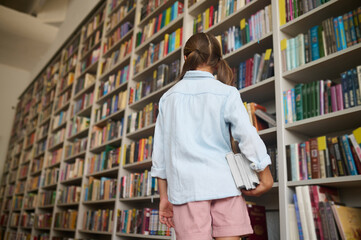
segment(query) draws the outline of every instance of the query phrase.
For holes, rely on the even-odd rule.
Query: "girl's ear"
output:
[[[186,61],[187,57],[188,56],[184,56],[184,61]]]

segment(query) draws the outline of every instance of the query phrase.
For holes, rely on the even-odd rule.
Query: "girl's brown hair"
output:
[[[196,70],[200,66],[204,64],[211,67],[215,70],[218,79],[222,82],[228,85],[233,85],[233,73],[231,69],[227,63],[222,57],[222,52],[221,47],[217,39],[213,35],[205,33],[197,33],[190,37],[186,43],[183,51],[186,58],[185,62],[183,66],[182,71],[179,77],[179,80],[183,78],[186,72],[190,70]]]

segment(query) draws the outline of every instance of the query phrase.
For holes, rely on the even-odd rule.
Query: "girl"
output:
[[[152,176],[158,178],[160,196],[159,215],[161,222],[175,228],[177,240],[208,240],[214,238],[218,240],[239,240],[240,236],[251,234],[252,230],[245,202],[234,182],[225,156],[231,149],[229,126],[234,139],[239,142],[239,147],[244,155],[252,162],[251,167],[259,173],[260,183],[255,190],[242,191],[244,195],[258,196],[269,190],[274,183],[268,166],[271,162],[264,144],[249,120],[248,114],[243,104],[237,89],[231,86],[233,75],[231,69],[222,57],[220,44],[214,36],[204,33],[199,33],[192,36],[187,42],[184,48],[184,54],[185,62],[180,77],[180,81],[163,95],[159,103],[159,111],[154,136],[153,165],[151,171]],[[217,74],[218,81],[212,74]]]

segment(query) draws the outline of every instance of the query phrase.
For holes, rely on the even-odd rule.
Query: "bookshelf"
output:
[[[48,239],[76,238],[81,239],[175,239],[174,232],[169,236],[147,235],[122,231],[118,227],[118,211],[158,207],[159,195],[152,191],[124,198],[120,185],[130,183],[130,177],[145,179],[152,163],[151,156],[135,155],[135,147],[144,144],[148,150],[155,127],[154,121],[132,128],[136,116],[151,114],[150,103],[154,109],[162,94],[176,83],[168,81],[142,95],[139,89],[156,80],[166,64],[172,71],[183,64],[182,46],[192,34],[194,21],[209,8],[218,4],[217,0],[208,1],[200,0],[189,7],[190,1],[181,1],[184,10],[147,38],[137,43],[139,35],[146,30],[148,24],[173,6],[174,0],[163,1],[157,6],[148,1],[105,0],[100,2],[64,44],[20,97],[17,105],[0,188],[0,236],[5,239],[42,237]],[[286,71],[282,70],[282,57],[281,40],[293,38],[328,18],[341,15],[360,6],[356,0],[331,0],[281,25],[279,15],[281,1],[271,0],[253,0],[238,8],[204,31],[220,36],[232,27],[240,25],[240,20],[249,18],[271,4],[271,30],[224,54],[224,59],[236,70],[240,63],[272,49],[274,64],[274,73],[258,82],[239,89],[243,101],[259,103],[276,116],[277,126],[261,130],[259,134],[268,147],[277,150],[277,178],[271,191],[259,198],[245,197],[249,201],[266,206],[269,239],[289,239],[290,230],[290,216],[287,210],[297,187],[318,185],[337,188],[343,202],[351,206],[360,207],[359,198],[361,194],[353,190],[361,186],[361,175],[344,176],[292,181],[288,169],[286,147],[324,135],[333,137],[348,134],[360,126],[361,107],[357,106],[292,122],[285,123],[283,93],[300,83],[307,84],[324,78],[340,83],[340,73],[360,65],[361,44],[358,43]],[[115,198],[101,198],[85,201],[85,189],[91,179],[103,180],[110,179],[116,180]],[[166,34],[170,35],[180,27],[182,31],[182,45],[160,55],[153,61],[140,63],[141,58],[164,40]],[[91,212],[100,213],[108,228],[97,229],[87,224],[86,214]],[[57,221],[71,218],[76,227],[62,227]],[[40,196],[48,196],[44,201],[41,205]],[[126,99],[120,104],[123,93]],[[111,129],[113,134],[103,134]]]

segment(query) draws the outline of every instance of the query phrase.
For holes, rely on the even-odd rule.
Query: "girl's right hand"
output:
[[[259,172],[260,183],[255,189],[251,190],[247,190],[243,189],[242,192],[244,195],[251,196],[260,196],[271,189],[273,185],[273,179],[272,175],[268,166],[261,172]]]
[[[173,216],[173,205],[169,202],[167,198],[162,198],[160,199],[159,210],[159,219],[161,223],[166,224],[169,228],[174,227]]]

